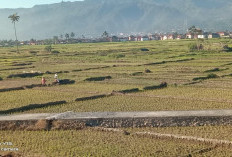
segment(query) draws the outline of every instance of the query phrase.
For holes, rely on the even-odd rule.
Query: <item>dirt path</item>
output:
[[[114,118],[152,118],[179,117],[228,117],[232,116],[232,110],[195,110],[191,111],[165,111],[145,112],[83,112],[77,113],[70,111],[62,113],[46,113],[26,114],[6,115],[1,115],[0,117],[0,121],[23,120],[38,120],[42,119],[53,120],[63,120],[84,119],[96,119],[103,118],[101,119]]]

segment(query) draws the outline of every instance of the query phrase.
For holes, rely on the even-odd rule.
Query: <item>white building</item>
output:
[[[207,37],[204,35],[198,35],[198,39],[203,39]]]
[[[168,36],[164,35],[165,36],[161,36],[161,40],[167,40],[168,38]]]

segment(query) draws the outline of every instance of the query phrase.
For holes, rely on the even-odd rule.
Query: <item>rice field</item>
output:
[[[230,156],[232,152],[230,148],[224,148],[220,147],[212,149],[211,151],[201,152],[201,150],[207,149],[213,147],[202,143],[188,142],[176,140],[160,139],[156,139],[145,137],[140,137],[128,136],[120,134],[108,132],[102,132],[86,129],[87,130],[71,131],[57,131],[43,132],[39,131],[33,132],[28,131],[6,132],[0,132],[3,142],[8,141],[12,143],[12,145],[7,147],[19,149],[14,153],[22,156],[46,156],[50,157],[55,156],[117,156],[184,156],[191,154],[195,156]],[[7,148],[5,146],[1,146],[1,148]]]
[[[91,128],[87,128],[82,130],[54,131],[0,131],[1,141],[4,142],[9,142],[13,145],[1,145],[0,148],[7,148],[18,149],[14,153],[19,156],[33,156],[45,157],[62,156],[116,156],[186,156],[190,155],[195,156],[231,156],[231,148],[221,146],[214,148],[214,146],[208,144],[174,139],[160,139],[148,137],[140,137],[129,135],[125,135],[120,133],[99,131]],[[131,133],[139,131],[149,131],[165,133],[169,133],[183,135],[193,135],[199,137],[232,140],[230,132],[231,132],[231,126],[220,126],[218,127],[202,127],[170,128],[137,128],[126,129]],[[7,153],[5,150],[2,154]]]
[[[161,41],[106,43],[87,43],[64,45],[52,45],[53,50],[61,52],[56,55],[45,51],[45,45],[21,46],[19,55],[14,52],[16,47],[0,48],[0,112],[14,109],[18,110],[9,114],[36,113],[57,113],[69,111],[79,112],[124,111],[149,111],[182,110],[227,109],[232,109],[232,57],[230,52],[223,51],[218,43],[232,44],[232,40],[224,39],[206,41],[213,45],[210,51],[194,52],[189,52],[187,45],[195,41],[191,40],[169,41]],[[209,148],[209,145],[203,144],[163,139],[153,139],[145,137],[136,137],[96,131],[89,129],[74,131],[51,131],[47,132],[37,131],[0,131],[0,135],[4,141],[11,141],[19,148],[18,155],[25,156],[186,156],[190,153]],[[212,126],[210,127],[144,128],[128,130],[132,132],[136,131],[147,130],[162,133],[168,133],[211,138],[231,140],[231,126]],[[220,147],[201,154],[197,153],[193,156],[231,156],[232,153],[230,149]],[[74,101],[78,98],[87,97],[104,94],[110,94],[114,92],[137,88],[139,92],[113,94],[107,97],[83,101]],[[75,83],[60,85],[53,85],[54,73],[58,73],[59,80],[69,79]],[[144,86],[158,86],[162,82],[166,82],[169,87],[160,89],[144,90]],[[34,84],[40,84],[42,76],[46,78],[48,86],[25,87]],[[50,106],[41,106],[45,103],[63,101],[67,103]],[[38,73],[42,75],[31,77],[17,77],[21,74]],[[20,108],[29,106],[38,103],[38,107],[20,111]],[[109,79],[86,81],[90,78],[106,77],[110,75]],[[208,77],[212,73],[216,78]],[[143,47],[150,51],[142,51]],[[18,86],[20,90],[14,90]],[[8,77],[15,74],[13,78]]]

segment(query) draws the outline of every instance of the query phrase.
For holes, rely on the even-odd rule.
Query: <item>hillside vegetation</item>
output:
[[[1,39],[14,39],[14,35],[12,31],[12,25],[8,18],[9,15],[17,12],[20,17],[20,22],[17,24],[19,40],[28,40],[32,38],[37,39],[52,38],[53,36],[73,32],[80,37],[82,35],[92,36],[101,35],[104,30],[111,33],[124,32],[132,33],[130,32],[170,32],[174,30],[179,32],[186,31],[187,28],[182,28],[187,19],[188,26],[195,25],[208,31],[230,30],[231,12],[231,2],[227,0],[203,0],[205,1],[197,0],[147,0],[86,0],[84,1],[70,2],[66,2],[47,5],[37,5],[32,8],[6,9],[0,9],[0,15],[1,25],[0,29],[1,35]]]

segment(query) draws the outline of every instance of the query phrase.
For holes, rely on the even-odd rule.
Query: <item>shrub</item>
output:
[[[93,77],[85,79],[85,81],[102,81],[106,79],[111,79],[113,77],[109,76],[105,76],[103,77]]]
[[[212,74],[209,74],[205,77],[199,77],[193,78],[193,81],[202,80],[210,79],[214,78],[218,78],[219,76],[215,74],[211,73]]]
[[[227,45],[224,45],[223,48],[223,50],[228,52],[232,52],[232,48]]]
[[[3,80],[0,76],[0,81],[2,81]]]
[[[129,93],[139,92],[139,89],[137,88],[132,88],[134,89],[129,89],[118,91],[120,93],[124,93],[122,94]]]
[[[225,50],[226,50],[230,47],[228,45],[224,45],[223,48]]]
[[[191,42],[188,46],[190,52],[199,51],[204,49],[204,48],[203,44],[192,43]]]
[[[197,50],[197,44],[193,43],[192,43],[188,45],[189,51],[192,52]]]
[[[149,49],[145,48],[141,48],[141,51],[149,51]]]
[[[41,76],[44,74],[40,73],[36,73],[38,72],[34,73],[29,73],[15,74],[10,75],[6,78],[14,78],[18,77],[23,78],[28,78],[37,76]]]
[[[5,92],[19,90],[24,90],[24,87],[16,87],[12,88],[6,88],[0,89],[0,92]]]
[[[18,112],[22,112],[32,110],[39,108],[43,108],[47,107],[60,105],[68,103],[65,101],[55,101],[57,102],[52,102],[41,104],[29,104],[29,105],[16,108],[14,108],[6,110],[2,110],[1,109],[0,114],[6,114]]]
[[[58,82],[62,85],[73,84],[75,83],[75,80],[65,79],[61,80]]]
[[[148,69],[145,69],[145,73],[152,73],[152,71]]]
[[[208,74],[207,77],[208,78],[218,78],[219,76],[215,74],[211,73],[212,74]]]
[[[167,85],[167,82],[162,82],[160,85],[160,87],[165,88],[163,87],[167,87],[168,83]]]
[[[146,90],[152,90],[166,88],[168,86],[167,82],[163,82],[159,85],[151,86],[147,86],[142,89]]]
[[[52,46],[50,45],[47,46],[43,49],[48,52],[51,52],[52,48]]]
[[[213,72],[220,71],[220,69],[218,68],[214,68],[214,69],[203,71],[207,73],[208,72]]]
[[[106,97],[108,95],[103,95],[105,94],[101,95],[98,95],[87,97],[78,98],[74,101],[81,101],[92,100]]]

